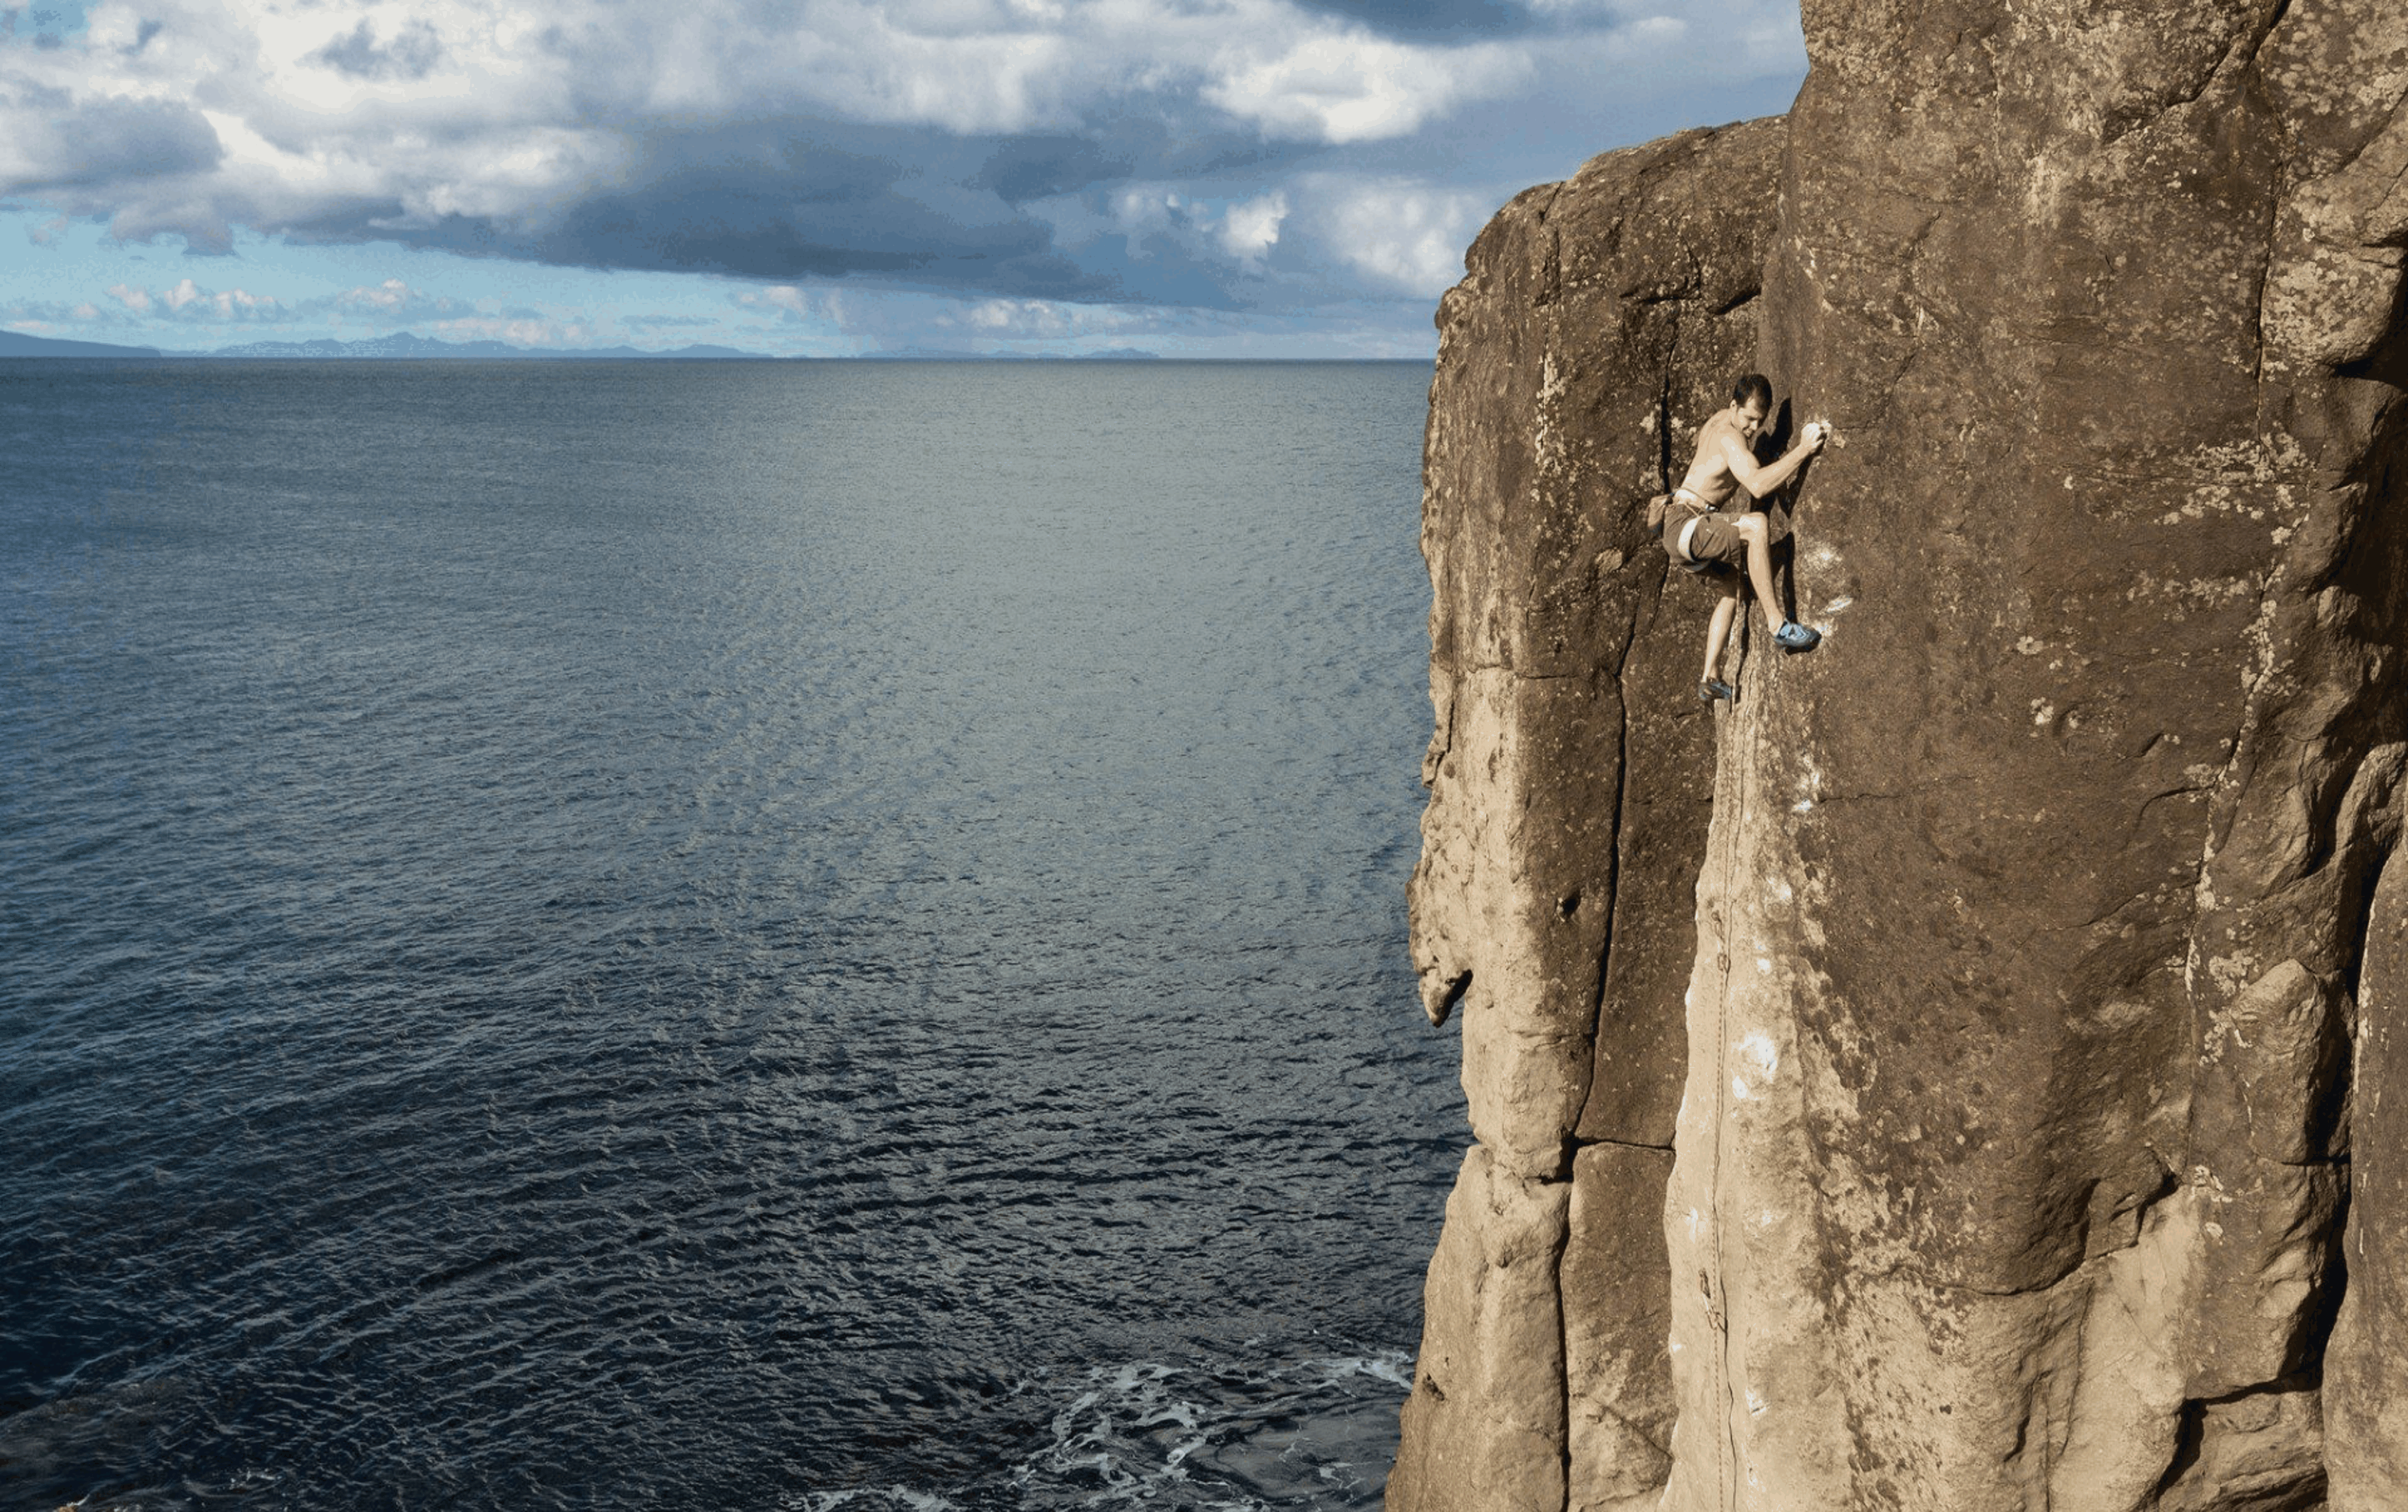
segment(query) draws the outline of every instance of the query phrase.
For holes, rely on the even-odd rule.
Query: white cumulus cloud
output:
[[[1116,308],[1028,299],[991,299],[973,303],[957,315],[939,315],[932,324],[966,327],[977,335],[1005,339],[1055,339],[1125,329],[1135,322],[1130,312]]]
[[[1275,193],[1228,207],[1220,230],[1220,243],[1229,254],[1248,263],[1259,264],[1279,239],[1281,225],[1289,213],[1289,201],[1283,192]]]
[[[236,321],[272,318],[281,310],[280,303],[272,296],[255,295],[241,288],[218,291],[205,288],[189,277],[155,293],[123,283],[110,285],[106,292],[126,309],[136,313],[187,321]]]
[[[1319,204],[1316,229],[1323,244],[1348,265],[1401,291],[1434,296],[1462,278],[1464,253],[1473,235],[1496,207],[1484,197],[1412,181],[1384,180],[1346,184],[1325,184],[1326,196]]]
[[[376,284],[352,287],[332,297],[335,310],[347,316],[364,317],[376,324],[399,324],[432,316],[451,316],[470,313],[470,307],[456,298],[422,290],[398,278],[389,278]]]
[[[432,328],[442,338],[456,340],[495,340],[515,346],[534,348],[572,348],[593,344],[598,332],[591,323],[578,319],[563,320],[528,313],[494,315],[469,315],[435,322]]]
[[[1318,32],[1300,35],[1275,54],[1240,50],[1225,56],[1201,94],[1207,101],[1274,133],[1342,144],[1404,136],[1462,105],[1504,93],[1528,76],[1533,62],[1522,48],[1501,44],[1480,44],[1444,49],[1410,45],[1361,34]]]
[[[411,301],[415,293],[404,280],[389,279],[379,285],[355,287],[337,296],[339,303],[392,312],[406,308]]]
[[[773,285],[737,293],[735,302],[740,307],[779,312],[781,318],[790,321],[821,321],[833,319],[836,295],[830,291],[807,290],[796,285]]]

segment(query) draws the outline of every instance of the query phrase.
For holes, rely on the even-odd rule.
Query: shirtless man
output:
[[[1674,492],[1666,513],[1664,542],[1676,564],[1700,564],[1723,593],[1709,626],[1699,698],[1707,701],[1733,699],[1733,688],[1717,677],[1718,663],[1735,620],[1742,583],[1736,569],[1743,562],[1776,644],[1786,651],[1802,652],[1819,643],[1819,631],[1779,617],[1770,558],[1768,518],[1751,506],[1788,481],[1828,440],[1828,426],[1811,423],[1803,427],[1799,443],[1771,464],[1758,466],[1752,447],[1770,410],[1771,388],[1765,377],[1751,373],[1737,381],[1732,404],[1709,418],[1700,430],[1696,455],[1681,486]],[[1734,515],[1714,512],[1742,489],[1751,507]]]

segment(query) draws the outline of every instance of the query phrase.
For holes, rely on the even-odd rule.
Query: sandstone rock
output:
[[[2352,1199],[2343,1253],[2349,1278],[2324,1367],[2324,1412],[2331,1437],[2331,1504],[2337,1512],[2367,1512],[2396,1505],[2408,1480],[2408,860],[2393,857],[2375,888],[2360,983],[2351,1105]]]
[[[1392,1505],[1426,1507],[1484,1506],[1505,1512],[1554,1512],[1565,1504],[1564,1332],[1556,1269],[1566,1242],[1568,1184],[1516,1176],[1476,1145],[1469,1153],[1448,1204],[1445,1224],[1425,1291],[1427,1322],[1416,1369],[1416,1384],[1403,1410],[1404,1440],[1387,1491]]]
[[[1498,1168],[1574,1188],[1558,1284],[1567,1381],[1540,1390],[1563,1425],[1565,1505],[1612,1505],[1645,1471],[1651,1406],[1631,1342],[1667,1306],[1676,1419],[1665,1508],[2209,1509],[2408,1506],[2408,1131],[2391,1071],[2408,974],[2408,863],[2393,864],[2408,760],[2408,9],[2372,0],[1806,2],[1812,72],[1789,119],[1759,298],[1709,314],[1749,281],[1693,249],[1754,247],[1745,154],[1770,151],[1772,122],[1616,153],[1500,214],[1443,310],[1424,526],[1433,576],[1434,792],[1414,900],[1417,962],[1434,1001],[1462,984],[1473,1130]],[[1716,731],[1710,829],[1676,818],[1698,784],[1688,696],[1703,608],[1671,588],[1627,621],[1576,569],[1628,543],[1580,533],[1580,457],[1606,470],[1651,382],[1690,425],[1719,403],[1715,381],[1750,365],[1843,437],[1797,487],[1796,607],[1829,639],[1808,657],[1748,647],[1740,700]],[[1661,1144],[1667,1015],[1685,997],[1685,1083],[1660,1216],[1670,1264],[1661,1290],[1594,1285],[1591,1246],[1627,1256],[1648,1184],[1627,1172],[1582,1188],[1591,1150]],[[1650,289],[1681,319],[1752,323],[1755,362],[1655,338]],[[1564,360],[1581,266],[1614,268],[1582,363]],[[1401,1475],[1392,1506],[1493,1506],[1468,1479],[1442,1497]],[[1465,1327],[1461,1288],[1432,1271],[1431,1333]],[[1560,402],[1570,373],[1617,373],[1588,408]],[[1546,902],[1612,897],[1611,929]],[[1408,1412],[1405,1456],[1420,1453],[1435,1419]],[[1677,192],[1714,230],[1678,227]]]
[[[1712,589],[1670,566],[1639,513],[1692,427],[1754,359],[1756,280],[1770,230],[1780,126],[1771,121],[1685,136],[1592,161],[1571,180],[1526,193],[1500,213],[1469,255],[1469,278],[1446,299],[1426,463],[1425,547],[1434,582],[1432,692],[1439,720],[1424,774],[1433,789],[1412,897],[1415,961],[1433,1018],[1459,1012],[1476,1155],[1456,1192],[1493,1246],[1500,1224],[1527,1222],[1512,1253],[1549,1253],[1544,1291],[1514,1294],[1552,1318],[1567,1294],[1584,1309],[1577,1323],[1559,1323],[1543,1434],[1493,1395],[1492,1375],[1434,1365],[1509,1349],[1535,1325],[1495,1309],[1478,1246],[1457,1237],[1455,1205],[1430,1277],[1423,1364],[1389,1505],[1428,1512],[1524,1504],[1496,1487],[1550,1487],[1546,1507],[1564,1505],[1566,1442],[1574,1445],[1576,1505],[1605,1507],[1660,1486],[1671,1398],[1664,1353],[1667,1281],[1656,1219],[1685,1055],[1677,996],[1691,957],[1694,882],[1711,808],[1713,718],[1693,696]],[[1555,1205],[1497,1209],[1476,1197],[1501,1169],[1553,1193]],[[1560,1339],[1568,1325],[1582,1356],[1568,1394]],[[1567,1252],[1563,1203],[1581,1216]]]
[[[1632,1512],[1654,1507],[1670,1467],[1672,1403],[1669,1388],[1670,1296],[1660,1229],[1633,1216],[1651,1214],[1670,1175],[1671,1152],[1627,1145],[1598,1144],[1582,1147],[1574,1160],[1566,1248],[1558,1275],[1563,1315],[1567,1427],[1568,1505],[1574,1512]]]

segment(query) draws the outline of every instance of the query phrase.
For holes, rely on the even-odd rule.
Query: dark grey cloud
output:
[[[980,155],[977,167],[962,180],[966,187],[989,191],[1012,205],[1085,191],[1132,180],[1195,180],[1270,171],[1323,154],[1315,145],[1267,140],[1253,133],[1234,131],[1196,112],[1100,112],[1077,131],[968,138],[964,145]],[[928,145],[920,140],[910,150],[924,153]],[[949,159],[963,159],[965,153],[950,152]]]
[[[1303,0],[1305,9],[1363,24],[1378,34],[1414,40],[1512,36],[1549,28],[1553,24],[1544,14],[1505,0]]]
[[[423,20],[404,24],[390,42],[379,43],[373,21],[364,19],[355,28],[309,56],[350,77],[371,80],[413,80],[424,78],[442,59],[444,51],[437,33]]]
[[[895,183],[867,187],[793,180],[767,172],[721,170],[688,174],[582,202],[529,246],[546,261],[598,266],[713,272],[774,281],[865,274],[905,276],[913,283],[1074,299],[1109,297],[1123,292],[1054,252],[1044,224],[1008,213],[984,220],[961,220],[916,198]]]
[[[20,135],[15,152],[25,166],[0,179],[0,192],[87,187],[205,173],[220,165],[224,151],[213,125],[192,106],[165,100],[108,97],[69,103],[53,91],[26,89],[14,99]]]
[[[940,143],[935,166],[917,134],[828,125],[810,134],[751,127],[655,136],[622,182],[580,196],[538,226],[514,226],[503,218],[453,215],[422,226],[394,225],[398,206],[363,203],[307,228],[316,240],[392,239],[475,254],[500,254],[579,266],[715,273],[774,281],[864,275],[905,276],[929,285],[991,287],[1071,298],[1111,292],[1051,252],[1048,229],[990,191],[963,184],[946,171],[968,154],[961,144]]]
[[[1113,224],[1112,194],[1134,178],[1175,179],[1199,163],[1280,161],[1283,155],[1240,140],[1180,141],[1158,130],[1117,141],[1098,136],[959,138],[947,134],[827,122],[781,127],[751,126],[654,136],[621,183],[581,195],[536,226],[512,225],[506,218],[456,215],[407,223],[394,201],[351,200],[286,230],[297,239],[324,242],[387,240],[475,256],[501,256],[592,268],[709,273],[769,282],[859,279],[974,295],[1082,302],[1177,303],[1226,310],[1244,306],[1247,268],[1174,223]],[[1086,231],[1065,239],[1062,216],[1036,213],[1032,201],[1069,197],[1092,202]]]
[[[1077,137],[1040,135],[1001,141],[966,183],[968,187],[990,191],[1010,205],[1067,194],[1097,184],[1128,178],[1135,169],[1135,155],[1125,142],[1107,143]]]

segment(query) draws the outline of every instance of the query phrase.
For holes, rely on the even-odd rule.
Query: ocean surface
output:
[[[1465,1134],[1452,1040],[1421,1021],[1403,939],[1428,717],[1417,478],[1426,365],[131,364],[0,361],[0,1506],[336,1508],[1363,1508],[1378,1504],[1419,1329],[1419,1283]]]

